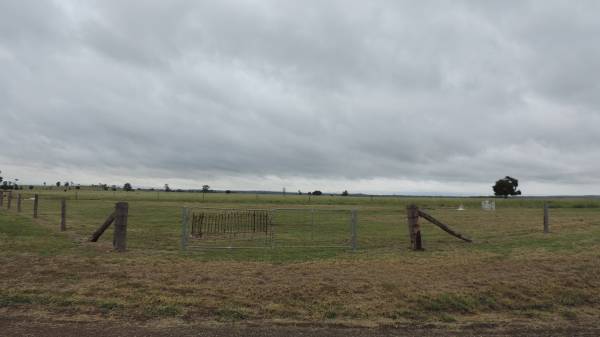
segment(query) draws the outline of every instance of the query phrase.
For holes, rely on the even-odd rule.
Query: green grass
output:
[[[597,199],[550,199],[551,233],[542,233],[543,200],[522,198],[497,201],[497,211],[480,210],[481,198],[426,198],[322,196],[318,197],[236,194],[129,192],[68,191],[42,190],[40,194],[40,218],[32,220],[29,193],[23,202],[23,213],[0,209],[0,307],[9,312],[29,312],[33,315],[60,314],[146,321],[156,319],[206,320],[228,322],[276,319],[297,322],[372,322],[384,324],[433,322],[452,325],[470,322],[480,316],[496,323],[516,319],[537,322],[550,318],[569,324],[579,324],[600,313],[600,283],[596,274],[600,267],[600,205]],[[202,208],[279,209],[299,209],[303,211],[281,211],[277,216],[273,247],[256,249],[180,250],[182,207]],[[409,203],[415,203],[435,217],[474,240],[471,244],[458,240],[422,219],[421,226],[425,252],[409,251],[405,209]],[[112,228],[97,243],[88,243],[87,239],[112,211],[116,201],[129,201],[128,252],[121,255],[112,251]],[[358,210],[358,249],[311,247],[290,248],[285,245],[349,245],[349,209]],[[67,197],[67,232],[59,232],[61,197]],[[455,210],[462,203],[466,211]]]
[[[5,254],[24,252],[28,252],[43,255],[54,255],[62,253],[76,247],[75,243],[69,240],[67,236],[59,233],[49,228],[33,224],[31,220],[26,218],[14,215],[0,214],[0,244]]]
[[[315,196],[291,194],[282,195],[278,194],[226,193],[176,192],[152,191],[100,191],[87,188],[79,190],[74,189],[65,191],[54,187],[53,189],[43,189],[25,190],[19,191],[28,196],[38,193],[44,196],[58,201],[63,198],[70,200],[84,200],[157,201],[202,204],[208,205],[217,204],[256,205],[286,205],[361,206],[380,206],[384,207],[395,206],[405,207],[409,204],[414,203],[424,207],[444,208],[445,207],[456,208],[460,205],[470,208],[479,208],[482,200],[495,200],[497,208],[542,208],[545,202],[549,203],[550,208],[600,208],[600,198],[580,197],[565,197],[541,198],[515,197],[506,199],[489,197],[417,197],[395,196],[351,196],[329,195]]]
[[[598,244],[597,234],[600,230],[600,224],[598,220],[600,199],[549,199],[551,206],[551,235],[541,233],[543,199],[497,199],[497,211],[484,211],[480,209],[481,198],[427,198],[312,196],[310,202],[307,195],[270,195],[236,194],[173,192],[110,191],[72,190],[65,192],[61,190],[24,191],[23,212],[25,216],[31,213],[32,202],[29,197],[36,192],[40,194],[40,219],[50,228],[57,228],[60,221],[60,198],[67,197],[67,225],[72,238],[84,240],[97,228],[112,211],[117,200],[129,201],[128,248],[132,251],[154,252],[158,254],[179,254],[181,235],[181,207],[201,208],[288,209],[274,213],[275,231],[272,242],[259,236],[253,240],[240,240],[231,236],[218,241],[188,241],[206,247],[257,247],[262,249],[221,249],[216,251],[191,249],[185,254],[199,260],[246,260],[279,262],[362,256],[383,253],[391,249],[405,249],[409,244],[406,232],[405,207],[411,203],[416,203],[428,212],[457,230],[474,239],[474,244],[464,244],[422,219],[423,237],[426,249],[438,252],[458,249],[487,251],[502,254],[521,249],[559,250],[580,249]],[[358,253],[350,253],[350,209],[358,209]],[[316,248],[288,249],[287,246],[339,246],[348,248]],[[112,234],[110,229],[101,239],[101,243],[110,244]],[[460,212],[455,210],[461,203],[467,210]],[[576,208],[584,204],[587,208]]]

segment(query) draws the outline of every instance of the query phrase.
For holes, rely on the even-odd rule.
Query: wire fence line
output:
[[[5,209],[24,216],[30,216],[34,219],[37,219],[48,222],[55,222],[60,230],[65,232],[67,224],[67,198],[58,198],[54,197],[48,198],[42,198],[38,193],[32,192],[24,192],[13,190],[7,191],[0,191],[0,209]]]
[[[0,191],[0,209],[22,216],[29,217],[35,220],[40,221],[53,227],[60,231],[68,231],[73,232],[80,236],[87,236],[92,230],[91,228],[96,227],[111,211],[114,207],[114,203],[109,201],[98,202],[97,200],[80,200],[72,198],[59,196],[48,196],[43,194],[39,194],[34,191]]]
[[[254,209],[192,208],[184,207],[182,211],[181,232],[181,246],[182,250],[193,249],[253,249],[276,248],[336,248],[357,249],[357,211],[346,209],[283,208],[263,209]]]
[[[185,201],[151,201],[127,199],[131,205],[128,215],[128,248],[152,251],[169,251],[213,249],[315,248],[313,252],[324,248],[372,250],[377,249],[403,249],[411,245],[410,237],[407,233],[407,213],[402,203],[392,208],[385,206],[370,207],[351,205],[347,207],[360,207],[360,228],[357,212],[339,205],[252,204],[245,208],[239,204],[225,203],[239,208],[208,208],[202,203],[189,203]],[[497,208],[492,211],[482,209],[480,201],[462,210],[448,206],[443,200],[440,205],[424,206],[420,208],[457,231],[482,242],[527,237],[535,237],[543,228],[546,235],[556,233],[565,226],[594,224],[597,210],[582,210],[574,208],[549,210],[553,204],[544,206],[544,222],[541,210],[532,207],[520,208]],[[57,231],[63,230],[78,241],[86,241],[115,209],[115,203],[123,199],[95,198],[91,195],[61,193],[51,194],[40,190],[8,191],[0,190],[0,210],[32,218]],[[425,223],[424,239],[427,247],[434,245],[440,249],[454,249],[457,243],[443,231],[432,229]],[[110,237],[101,238],[105,243],[110,242]]]
[[[357,249],[357,212],[349,209],[288,208],[257,209],[186,207],[183,214],[181,244],[177,243],[177,230],[169,224],[178,225],[177,208],[182,206],[167,205],[139,205],[143,208],[133,207],[128,215],[131,247],[136,248],[164,250],[194,249],[251,248],[327,248]],[[67,231],[81,240],[87,240],[114,210],[114,200],[99,200],[77,199],[59,196],[48,196],[34,191],[8,192],[0,190],[0,209],[41,221],[59,231]]]

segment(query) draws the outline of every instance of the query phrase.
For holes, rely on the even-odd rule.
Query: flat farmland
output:
[[[243,324],[310,325],[361,328],[427,327],[452,330],[514,326],[525,329],[594,327],[600,314],[600,199],[550,199],[550,234],[542,232],[543,200],[522,198],[496,201],[496,211],[482,211],[479,204],[486,198],[435,198],[327,196],[240,194],[169,192],[124,192],[23,190],[23,211],[6,210],[6,202],[0,213],[0,310],[4,317],[25,318],[45,322],[122,322],[163,327],[182,327],[198,325]],[[357,249],[317,247],[308,248],[274,247],[216,250],[180,249],[182,207],[203,208],[357,210]],[[460,241],[421,219],[425,252],[409,251],[406,206],[412,202],[456,230],[473,239],[473,244]],[[116,201],[127,201],[129,205],[127,253],[117,253],[112,251],[112,228],[96,243],[86,242],[90,235],[112,211]],[[326,242],[332,238],[326,222],[318,223],[309,228],[311,237]],[[67,231],[59,232],[61,198],[67,198]],[[40,194],[39,218],[34,220],[31,215],[32,193]],[[275,233],[276,242],[286,242]],[[463,204],[465,211],[455,210]]]

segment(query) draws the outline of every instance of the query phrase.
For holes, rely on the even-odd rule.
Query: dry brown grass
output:
[[[261,262],[235,254],[231,261],[200,254],[185,255],[175,251],[150,249],[142,239],[126,254],[112,253],[109,240],[94,245],[80,242],[90,224],[74,223],[81,230],[58,235],[51,222],[30,223],[14,216],[0,215],[1,226],[18,221],[15,231],[33,231],[15,234],[0,226],[0,314],[54,320],[109,320],[163,324],[189,324],[201,322],[250,322],[339,324],[369,326],[428,324],[448,326],[522,324],[529,327],[593,325],[600,314],[600,250],[598,210],[553,210],[552,235],[543,236],[538,209],[501,209],[494,213],[476,212],[457,212],[445,209],[432,209],[431,213],[476,239],[473,245],[464,244],[428,225],[423,225],[427,252],[409,253],[405,236],[399,236],[393,248],[375,248],[354,254],[333,255],[324,259],[294,257],[291,261]],[[360,221],[373,225],[373,234],[389,228],[393,240],[404,232],[401,210],[364,206]]]
[[[508,260],[491,254],[473,253],[459,256],[445,255],[421,257],[415,254],[383,260],[325,261],[286,264],[282,265],[246,262],[198,262],[184,259],[162,260],[140,256],[121,257],[110,254],[85,258],[74,256],[39,257],[27,255],[1,259],[0,285],[5,315],[13,310],[73,317],[145,320],[159,318],[174,317],[184,321],[232,321],[249,320],[331,322],[361,324],[402,324],[408,322],[464,323],[485,321],[498,323],[509,321],[560,323],[587,322],[598,314],[600,293],[600,255],[597,251],[572,254],[539,253]]]

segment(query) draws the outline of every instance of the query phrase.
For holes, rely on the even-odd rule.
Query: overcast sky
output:
[[[201,187],[204,183],[218,189],[312,190],[389,193],[490,194],[492,182],[508,174],[519,179],[524,194],[600,194],[600,1],[569,1],[249,1],[48,1],[0,0],[0,169],[3,177],[29,183],[64,181],[142,186]]]

